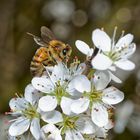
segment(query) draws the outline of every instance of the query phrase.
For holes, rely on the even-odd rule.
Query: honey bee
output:
[[[30,33],[26,33],[30,35],[31,35],[36,43],[42,47],[38,48],[35,54],[32,59],[30,66],[30,71],[33,76],[41,76],[45,70],[45,67],[43,66],[52,66],[56,64],[58,62],[67,62],[70,56],[72,51],[70,46],[69,45],[62,42],[56,39],[55,38],[54,34],[48,28],[44,26],[42,26],[41,29],[41,37],[36,36]]]

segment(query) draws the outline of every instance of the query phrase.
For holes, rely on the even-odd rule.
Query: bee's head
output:
[[[63,61],[67,61],[69,58],[71,54],[72,50],[70,46],[69,45],[62,42],[60,41],[54,40],[50,42],[50,44],[52,47],[51,48],[53,49],[51,49],[54,59],[60,61],[60,60]]]
[[[68,60],[71,54],[72,50],[70,46],[71,45],[65,44],[62,50],[61,51],[60,56],[61,54],[61,56],[64,60]]]

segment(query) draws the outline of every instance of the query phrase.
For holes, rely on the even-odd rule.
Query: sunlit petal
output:
[[[86,55],[93,55],[89,52],[94,51],[90,49],[88,45],[84,42],[80,40],[77,40],[75,43],[76,46],[79,51]]]
[[[109,68],[112,64],[112,60],[108,57],[104,55],[99,53],[99,54],[96,55],[92,60],[92,65],[94,69],[101,70],[105,70]]]
[[[92,34],[92,40],[95,46],[105,52],[108,51],[110,51],[111,47],[111,40],[109,36],[103,31],[99,29],[97,29],[93,31]]]

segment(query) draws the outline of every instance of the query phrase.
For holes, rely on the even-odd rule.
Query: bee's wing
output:
[[[54,40],[55,40],[55,37],[52,31],[46,27],[44,26],[42,26],[41,29],[41,36],[44,42],[49,43],[49,41]]]
[[[34,40],[38,45],[43,46],[45,45],[45,43],[42,38],[39,37],[27,32],[28,35],[32,36]]]

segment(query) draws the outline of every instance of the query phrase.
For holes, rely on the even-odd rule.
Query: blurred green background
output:
[[[115,85],[125,92],[125,99],[123,103],[119,106],[120,109],[124,107],[124,111],[120,110],[117,112],[121,113],[120,119],[116,114],[116,118],[121,122],[126,121],[123,126],[119,125],[112,132],[109,139],[118,140],[140,140],[140,46],[139,48],[140,40],[140,0],[22,0],[0,0],[0,100],[1,124],[5,124],[4,121],[5,120],[4,113],[5,111],[9,110],[8,103],[11,98],[15,96],[15,93],[22,94],[26,85],[31,82],[31,77],[29,69],[31,59],[35,52],[38,47],[30,36],[27,35],[26,32],[30,32],[37,35],[40,35],[40,27],[44,25],[48,27],[53,31],[57,38],[61,40],[70,44],[73,48],[73,56],[78,55],[82,61],[85,56],[81,55],[75,47],[75,40],[80,39],[86,42],[91,46],[93,46],[91,38],[91,34],[93,29],[104,27],[105,31],[109,33],[111,37],[115,26],[119,26],[118,27],[117,35],[119,36],[122,30],[125,30],[125,33],[132,33],[135,37],[134,41],[137,45],[137,50],[135,54],[132,59],[136,64],[136,69],[133,71],[128,73],[118,70],[117,74],[121,76],[119,77],[124,81],[123,85]],[[126,112],[132,107],[132,111]],[[0,135],[2,135],[3,129],[1,129]],[[128,100],[130,104],[126,104]],[[0,140],[3,140],[2,136]]]

